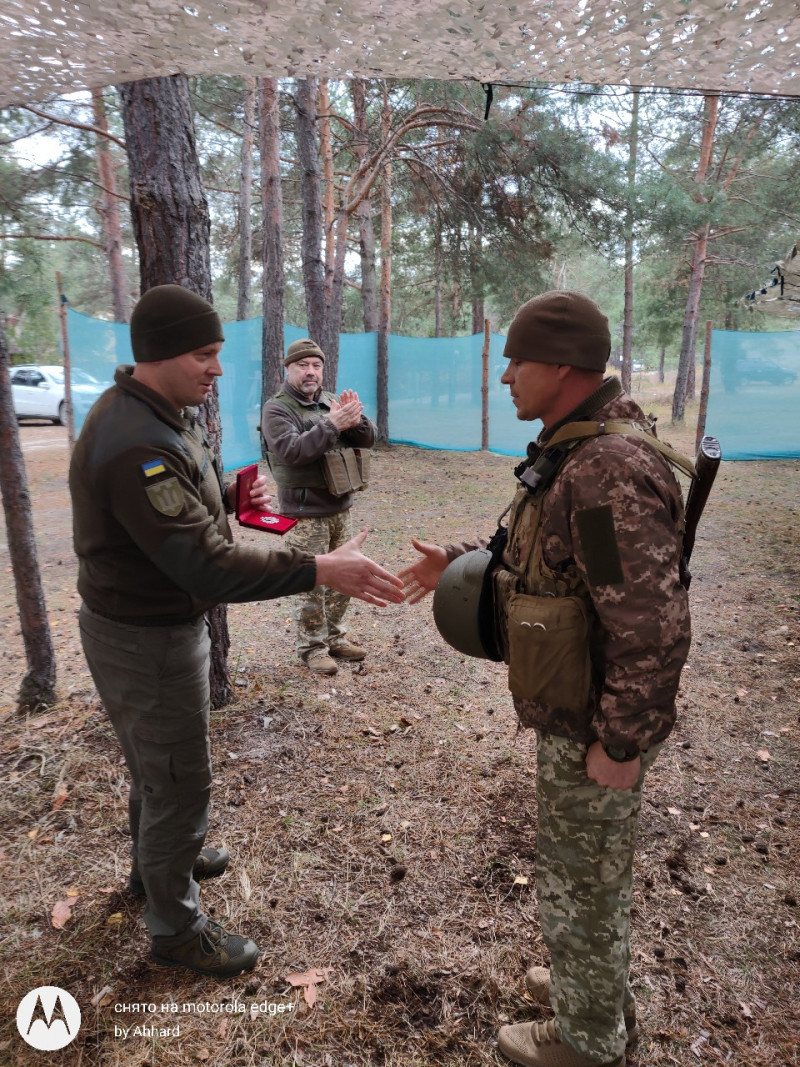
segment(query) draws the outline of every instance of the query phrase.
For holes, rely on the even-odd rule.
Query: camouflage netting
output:
[[[791,248],[785,259],[776,262],[770,273],[770,278],[758,288],[745,295],[740,302],[746,306],[755,307],[759,310],[782,314],[789,312],[800,313],[800,241]]]
[[[476,79],[485,82],[589,82],[800,95],[800,6],[796,0],[529,0],[514,4],[469,0],[312,0],[302,4],[279,0],[101,0],[0,0],[0,105],[44,100],[54,94],[173,73]]]

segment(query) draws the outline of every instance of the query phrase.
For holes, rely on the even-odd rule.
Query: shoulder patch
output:
[[[185,502],[184,494],[176,477],[171,477],[164,480],[145,487],[146,492],[152,506],[159,512],[169,517],[174,517],[180,514]]]
[[[624,583],[622,564],[616,537],[612,507],[608,504],[592,508],[577,511],[575,517],[582,555],[588,581],[591,586],[620,585]]]
[[[166,468],[162,459],[156,459],[142,464],[141,468],[147,478],[166,472]]]

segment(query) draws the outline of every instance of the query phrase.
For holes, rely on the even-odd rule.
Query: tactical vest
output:
[[[327,489],[327,483],[324,474],[322,460],[318,459],[305,464],[291,465],[285,463],[272,452],[268,451],[266,457],[273,477],[278,487],[289,488],[306,488]],[[280,392],[272,397],[272,402],[279,403],[298,416],[303,433],[312,428],[316,422],[328,415],[320,406],[318,401],[314,408],[310,408],[284,392]],[[320,397],[328,402],[337,398],[331,393],[323,392]],[[335,447],[340,445],[338,438]]]
[[[542,541],[542,514],[547,492],[555,477],[574,456],[585,441],[602,434],[623,434],[641,439],[664,455],[670,463],[692,476],[696,475],[693,463],[657,439],[649,425],[626,420],[602,422],[578,422],[565,425],[548,441],[544,453],[520,478],[525,484],[516,494],[510,508],[507,539],[500,566],[494,573],[495,615],[500,649],[509,668],[509,685],[521,720],[525,725],[525,703],[531,701],[567,715],[591,717],[604,681],[603,632],[593,607],[591,595],[575,565],[557,573],[545,562]]]

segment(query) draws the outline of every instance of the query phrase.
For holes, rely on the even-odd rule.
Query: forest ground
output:
[[[43,715],[19,717],[13,707],[24,663],[7,548],[3,542],[0,602],[5,667],[0,684],[0,1065],[74,1067],[212,1064],[233,1067],[406,1067],[505,1064],[494,1043],[499,1024],[541,1016],[523,991],[525,967],[546,960],[535,908],[535,742],[531,732],[518,732],[501,665],[460,657],[441,640],[431,622],[429,601],[379,610],[354,602],[349,614],[353,635],[370,650],[364,665],[344,666],[334,678],[314,678],[294,660],[290,605],[281,601],[229,608],[236,703],[212,716],[214,780],[209,844],[225,844],[234,858],[225,876],[202,884],[207,913],[256,939],[263,953],[255,972],[223,983],[151,965],[141,903],[127,891],[128,847],[125,768],[80,653],[68,493],[66,431],[32,423],[20,429],[33,499],[41,567],[58,661],[59,703]],[[643,1034],[628,1067],[730,1063],[738,1067],[786,1067],[800,1063],[797,991],[800,986],[798,785],[800,703],[797,461],[723,464],[697,540],[691,593],[694,639],[679,698],[679,720],[646,785],[635,872],[632,973]],[[375,453],[371,488],[357,501],[357,521],[371,528],[366,550],[394,570],[411,560],[410,536],[441,542],[490,533],[513,492],[513,458],[395,447]],[[24,1044],[13,1021],[20,997],[42,984],[60,986],[75,995],[84,1017],[75,1042],[49,1056]],[[662,437],[693,453],[693,430],[668,426],[668,388],[643,375],[638,382],[645,407],[661,412]],[[237,531],[237,536],[266,543],[258,532]],[[289,982],[292,972],[306,975],[306,986]]]

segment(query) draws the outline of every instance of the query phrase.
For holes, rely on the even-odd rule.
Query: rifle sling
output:
[[[670,464],[676,467],[693,480],[697,479],[697,471],[695,465],[691,460],[660,440],[633,421],[623,420],[609,420],[605,422],[574,422],[565,424],[546,442],[545,447],[549,449],[565,442],[575,441],[607,434],[623,434],[643,441],[663,454]]]

